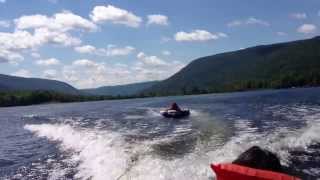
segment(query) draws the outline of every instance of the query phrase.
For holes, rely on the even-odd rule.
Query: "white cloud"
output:
[[[66,65],[62,68],[61,73],[57,73],[58,77],[54,77],[69,83],[79,88],[90,88],[109,85],[115,85],[124,84],[147,81],[154,80],[161,80],[167,78],[175,73],[186,65],[178,61],[166,61],[155,56],[149,56],[142,52],[137,55],[137,61],[130,64],[122,64],[118,63],[114,64],[113,63],[107,64],[99,62],[94,61],[89,59],[80,59],[73,61],[73,63],[69,65]]]
[[[40,54],[36,52],[32,52],[30,55],[34,58],[40,58],[42,56]]]
[[[51,26],[53,26],[49,24],[53,24],[52,19],[44,15],[36,14],[38,15],[34,15],[22,16],[19,18],[14,20],[17,29],[22,29],[35,28],[46,27],[50,25]]]
[[[7,1],[5,0],[0,0],[0,3],[5,3]]]
[[[110,22],[114,24],[122,24],[131,27],[139,27],[141,22],[142,22],[142,18],[126,10],[118,8],[114,6],[110,5],[106,6],[95,6],[90,15],[91,19],[96,23]]]
[[[90,68],[98,67],[99,65],[100,64],[96,63],[93,61],[86,59],[78,59],[80,60],[75,60],[72,64],[76,66],[80,66]]]
[[[43,75],[44,78],[53,79],[57,79],[58,72],[56,70],[52,69],[46,69],[48,70],[44,70]]]
[[[62,71],[63,79],[79,88],[90,88],[109,85],[114,85],[127,83],[134,82],[132,81],[135,77],[130,70],[130,66],[122,65],[115,64],[117,65],[110,64],[107,66],[103,63],[95,62],[91,60],[77,60],[71,65],[65,66]]]
[[[270,24],[266,21],[254,18],[255,17],[249,17],[251,18],[247,19],[246,23],[249,24],[256,24],[264,26],[270,26]]]
[[[22,29],[28,29],[45,28],[51,31],[55,31],[64,32],[77,29],[82,29],[86,30],[93,31],[97,29],[96,25],[90,21],[77,15],[72,13],[72,12],[65,11],[60,13],[55,14],[51,17],[50,17],[43,15],[37,14],[35,15],[23,16],[17,19],[15,19],[16,28],[21,30]]]
[[[18,53],[13,52],[5,49],[0,49],[0,63],[8,63],[16,65],[17,64],[24,59],[24,57]]]
[[[134,77],[140,81],[161,80],[162,80],[169,77],[180,70],[186,65],[178,61],[166,61],[157,57],[158,56],[149,56],[142,52],[139,53],[138,53],[137,57],[139,61],[131,68],[131,72],[134,76],[132,77]]]
[[[240,26],[244,24],[244,22],[240,20],[235,20],[231,22],[226,25],[230,27]]]
[[[83,46],[76,47],[73,49],[77,52],[85,54],[90,54],[95,52],[96,50],[97,49],[93,46],[89,45],[85,45]]]
[[[38,28],[40,29],[35,29],[34,37],[36,41],[37,40],[41,42],[40,45],[42,45],[48,43],[56,44],[66,46],[76,46],[80,44],[81,44],[81,40],[79,38],[71,36],[69,33],[64,33],[57,31],[51,31],[45,28]]]
[[[74,70],[72,66],[64,66],[62,70],[62,77],[63,75],[62,79],[69,83],[81,88],[85,88],[87,86],[83,86],[79,85],[78,81],[80,80],[79,78],[80,74],[79,73],[81,72],[77,72],[75,69]],[[87,79],[83,79],[81,80],[85,80]]]
[[[97,48],[91,45],[85,45],[83,46],[75,47],[74,50],[80,53],[87,54],[92,54],[102,56],[107,56],[111,57],[116,56],[124,56],[128,55],[134,51],[135,49],[135,48],[130,46],[122,47],[118,47],[115,45],[108,45],[108,47],[106,49],[102,48]]]
[[[308,34],[315,33],[317,29],[317,26],[313,24],[304,24],[300,26],[297,30],[297,32],[305,34]]]
[[[218,38],[227,38],[229,36],[227,34],[220,32],[215,35],[218,36]]]
[[[81,17],[70,12],[64,11],[65,12],[58,13],[50,17],[43,15],[35,15],[23,16],[14,20],[15,24],[15,31],[11,33],[9,32],[0,32],[0,49],[10,52],[15,55],[21,59],[21,55],[23,51],[28,50],[35,50],[40,47],[46,44],[54,44],[66,46],[77,46],[81,44],[81,39],[72,36],[70,31],[83,30],[89,31],[93,31],[97,29],[96,25],[90,21]],[[1,59],[5,59],[3,54]],[[9,62],[10,58],[7,58],[8,63]]]
[[[307,18],[307,14],[305,13],[294,13],[290,14],[290,17],[294,19],[299,19],[297,20],[306,19]]]
[[[147,24],[149,25],[153,24],[157,25],[161,25],[165,26],[169,25],[168,18],[167,16],[159,14],[152,14],[154,15],[149,15],[147,16],[148,20]]]
[[[130,46],[128,46],[121,48],[116,47],[118,46],[113,45],[109,45],[106,53],[108,57],[109,56],[124,56],[129,54],[135,50],[135,48]]]
[[[75,60],[71,65],[65,66],[63,67],[62,74],[64,80],[77,86],[77,87],[84,88],[95,87],[105,85],[110,77],[108,77],[108,71],[104,63],[100,63],[87,59],[78,59],[80,60]],[[116,81],[116,77],[111,77],[115,79]]]
[[[266,26],[270,26],[270,23],[266,21],[259,19],[258,19],[254,17],[250,17],[244,20],[235,20],[227,24],[228,27],[233,27],[245,25],[257,25]]]
[[[14,43],[17,44],[22,44],[19,46],[26,46],[27,43],[30,49],[36,46],[40,46],[47,43],[60,44],[66,46],[72,46],[79,45],[82,41],[78,38],[74,37],[70,35],[69,31],[76,30],[85,30],[92,31],[97,29],[96,25],[90,21],[81,17],[70,12],[64,11],[65,12],[58,13],[50,17],[43,15],[35,15],[23,16],[19,18],[14,20],[16,27],[16,31],[11,34],[15,39],[17,36],[21,37],[21,40],[12,40],[20,43]],[[28,31],[26,30],[33,30],[33,35]],[[8,32],[8,37],[10,34]],[[20,42],[23,41],[23,43]]]
[[[163,50],[165,51],[162,51],[162,54],[166,56],[170,56],[171,54],[171,52],[167,50]]]
[[[214,34],[205,30],[194,30],[190,32],[186,32],[180,31],[182,32],[177,32],[174,37],[176,41],[204,41],[215,40],[220,38],[224,38],[228,36],[227,35],[223,33],[218,33]]]
[[[36,64],[42,66],[49,66],[58,65],[60,64],[60,60],[59,60],[55,58],[48,58],[50,59],[38,60],[37,59]]]
[[[0,48],[8,50],[17,50],[33,48],[41,44],[42,43],[41,40],[38,39],[32,36],[29,32],[25,31],[15,31],[14,33],[10,33],[0,32]]]
[[[10,26],[11,25],[9,21],[4,20],[0,20],[0,27],[9,28]]]
[[[24,77],[31,77],[32,75],[29,71],[24,69],[22,69],[18,70],[18,71],[11,74],[11,75],[15,76]]]
[[[145,53],[141,52],[137,54],[137,58],[145,65],[150,66],[165,66],[169,64],[156,56],[147,56]]]
[[[8,33],[0,32],[0,48],[6,49],[9,50],[14,50],[33,49],[43,45],[47,43],[58,44],[60,44],[66,46],[70,46],[77,45],[81,43],[81,40],[77,38],[70,36],[69,34],[52,31],[50,31],[44,28],[35,29],[35,30],[33,34],[29,33],[31,32],[18,30],[12,33]]]
[[[276,32],[277,35],[280,36],[286,36],[287,34],[287,33],[279,31],[280,32]]]

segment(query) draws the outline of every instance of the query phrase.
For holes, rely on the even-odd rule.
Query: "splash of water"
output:
[[[152,153],[152,145],[174,140],[175,137],[148,140],[137,144],[125,141],[123,134],[108,131],[100,129],[91,129],[79,128],[66,124],[54,124],[26,125],[25,129],[29,130],[34,133],[39,137],[44,137],[52,141],[59,142],[61,151],[72,151],[73,153],[69,161],[78,162],[77,172],[74,178],[99,180],[102,179],[157,179],[161,180],[168,179],[213,179],[214,175],[209,167],[209,163],[214,163],[229,162],[233,160],[241,153],[253,145],[257,145],[277,153],[280,157],[282,164],[287,165],[290,163],[290,151],[297,149],[306,149],[311,145],[315,143],[320,143],[320,138],[318,134],[320,130],[320,122],[316,119],[320,118],[320,114],[315,113],[311,116],[303,116],[308,125],[295,131],[282,127],[277,127],[270,132],[259,132],[257,127],[254,127],[250,120],[240,119],[235,121],[234,125],[236,129],[235,135],[231,137],[223,144],[214,149],[208,151],[203,149],[200,142],[195,146],[199,147],[192,152],[182,157],[169,160]],[[210,143],[214,144],[216,143],[213,138]],[[183,129],[179,129],[175,130],[180,133]],[[300,110],[301,114],[306,112],[304,110]],[[318,169],[311,171],[318,172]]]

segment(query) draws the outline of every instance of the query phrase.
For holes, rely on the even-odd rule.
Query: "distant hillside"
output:
[[[150,81],[152,82],[148,82],[129,84],[125,85],[111,86],[107,86],[94,89],[86,89],[80,90],[83,92],[94,95],[99,95],[116,96],[120,95],[121,96],[130,96],[135,95],[144,90],[158,83],[158,81]]]
[[[79,94],[82,93],[70,85],[66,83],[58,81],[52,80],[43,79],[35,78],[27,78],[4,75],[0,74],[0,91],[31,91],[42,90],[53,91],[68,94]]]
[[[285,43],[259,46],[231,52],[200,58],[192,62],[182,70],[166,80],[158,83],[142,92],[151,95],[164,95],[189,94],[213,92],[239,91],[252,89],[271,88],[283,88],[303,86],[315,86],[320,85],[320,37],[314,37],[316,38]]]

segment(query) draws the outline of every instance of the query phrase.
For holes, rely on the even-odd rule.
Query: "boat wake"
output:
[[[74,126],[67,124],[30,124],[25,126],[26,129],[32,132],[38,137],[45,138],[52,142],[57,143],[61,152],[67,152],[71,155],[65,160],[71,164],[75,164],[74,178],[99,180],[106,179],[214,179],[214,175],[209,166],[210,163],[214,163],[229,162],[233,160],[241,153],[253,145],[257,145],[277,153],[280,157],[282,164],[288,167],[294,167],[295,158],[292,152],[313,152],[312,145],[319,145],[320,141],[319,130],[320,132],[320,110],[316,107],[310,114],[310,109],[303,107],[295,107],[290,109],[299,115],[300,121],[304,121],[305,125],[296,129],[292,129],[280,126],[276,127],[269,131],[262,131],[249,120],[239,118],[234,120],[233,135],[226,137],[224,142],[213,134],[211,138],[206,139],[206,142],[195,133],[196,137],[192,136],[195,140],[195,147],[189,152],[175,158],[167,158],[166,155],[156,153],[155,147],[162,144],[167,144],[177,140],[177,137],[186,136],[190,127],[189,125],[176,127],[173,136],[160,138],[153,138],[134,141],[135,140],[128,140],[128,136],[131,132],[123,133],[105,130],[100,128],[92,129]],[[314,177],[320,176],[320,169],[318,167],[299,170]],[[51,171],[50,177],[56,178],[63,177],[65,173],[62,168]],[[272,109],[266,109],[266,111],[271,111],[276,115],[286,115],[278,111],[279,107]],[[175,148],[175,146],[170,146],[167,148]]]

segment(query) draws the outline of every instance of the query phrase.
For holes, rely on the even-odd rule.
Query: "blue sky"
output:
[[[163,0],[159,1],[143,0],[132,1],[126,0],[109,1],[93,0],[0,0],[0,73],[28,77],[36,77],[54,79],[67,82],[78,88],[89,88],[94,87],[164,79],[175,73],[196,58],[228,51],[236,50],[252,46],[301,39],[310,38],[319,34],[320,18],[320,0],[281,0],[277,1],[263,0],[243,0],[239,1],[229,0],[192,0]]]

